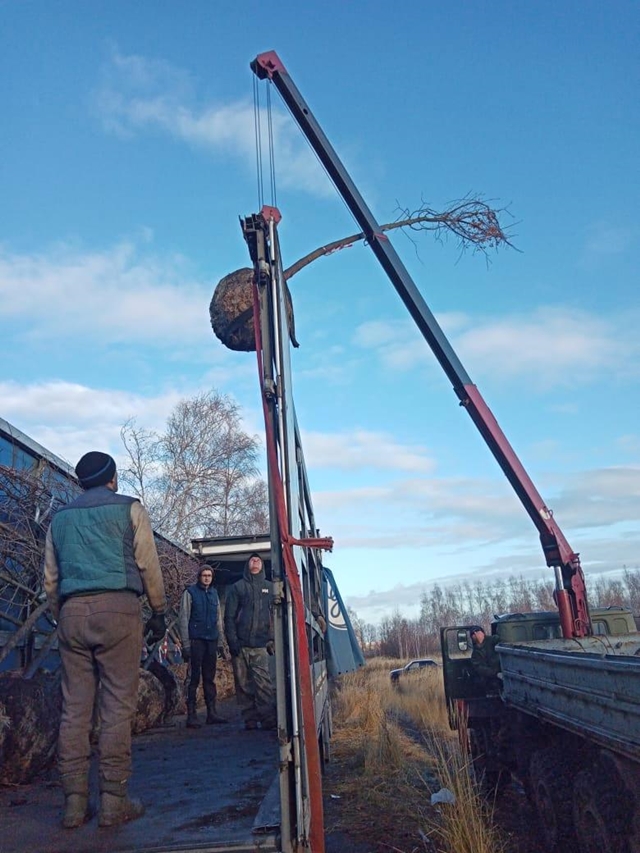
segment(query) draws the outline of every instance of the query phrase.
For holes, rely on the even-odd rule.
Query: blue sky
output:
[[[276,50],[381,223],[395,219],[398,206],[416,208],[422,198],[438,209],[471,191],[512,212],[517,251],[460,256],[455,243],[394,235],[393,242],[585,567],[587,574],[640,566],[640,487],[638,255],[640,249],[638,63],[640,8],[636,2],[593,2],[305,3],[120,2],[1,2],[0,181],[0,415],[73,464],[86,449],[106,448],[119,455],[119,426],[132,415],[143,426],[159,429],[177,400],[213,387],[238,399],[249,431],[262,432],[254,356],[225,351],[210,330],[207,307],[218,279],[249,262],[237,218],[257,211],[251,60],[262,51]],[[312,265],[291,281],[300,347],[293,355],[295,396],[320,529],[337,540],[330,564],[346,600],[372,621],[395,607],[413,614],[422,589],[432,583],[505,576],[548,577],[535,531],[370,251],[358,245]],[[284,264],[357,229],[274,92],[275,161]]]

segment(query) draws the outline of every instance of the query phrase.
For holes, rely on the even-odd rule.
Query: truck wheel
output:
[[[617,800],[610,797],[606,784],[604,790],[590,771],[584,770],[578,773],[574,782],[573,801],[573,815],[576,833],[581,853],[628,853],[628,844],[623,834],[625,829],[607,807],[613,805]]]
[[[545,842],[546,848],[550,851],[573,842],[575,838],[573,823],[572,805],[567,793],[570,781],[566,760],[553,749],[546,749],[533,753],[529,768],[529,787],[534,805],[540,820],[540,832]]]

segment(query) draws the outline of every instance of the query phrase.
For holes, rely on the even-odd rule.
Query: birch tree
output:
[[[128,461],[119,469],[121,481],[147,506],[155,530],[175,542],[186,546],[192,538],[207,536],[224,536],[262,533],[268,530],[268,505],[266,485],[259,475],[259,439],[243,431],[239,406],[231,397],[212,391],[179,402],[170,415],[164,433],[143,429],[133,419],[123,425],[120,433]]]

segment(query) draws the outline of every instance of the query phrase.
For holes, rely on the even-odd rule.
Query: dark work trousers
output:
[[[217,691],[215,683],[215,679],[217,664],[217,658],[218,640],[190,639],[190,646],[191,655],[190,664],[190,679],[188,687],[187,698],[188,703],[195,705],[198,686],[201,678],[203,682],[203,691],[206,704],[208,709],[215,706]]]
[[[258,722],[269,725],[274,725],[276,720],[275,694],[273,688],[270,673],[268,653],[265,648],[258,648],[242,647],[238,655],[232,657],[232,661],[237,701],[245,722]]]
[[[92,726],[94,703],[97,693],[100,724],[99,747],[100,776],[114,782],[125,782],[131,774],[131,728],[136,709],[142,639],[142,622],[139,602],[135,594],[124,591],[113,591],[69,598],[62,606],[58,627],[58,636],[62,670],[62,687],[63,703],[58,746],[60,772],[63,777],[84,776],[88,773],[90,756],[90,734]]]

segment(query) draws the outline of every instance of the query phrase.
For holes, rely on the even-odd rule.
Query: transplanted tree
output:
[[[379,226],[382,233],[400,228],[411,240],[417,232],[429,232],[442,242],[450,236],[456,240],[459,251],[482,252],[487,258],[489,250],[512,245],[509,231],[501,222],[509,212],[506,208],[493,208],[479,196],[469,195],[464,198],[449,204],[445,210],[437,211],[424,201],[416,210],[400,209],[396,220]],[[255,351],[253,320],[253,268],[242,268],[227,275],[217,284],[210,306],[210,319],[215,335],[230,349],[240,351]],[[315,249],[284,270],[286,300],[291,342],[297,348],[293,310],[288,284],[296,274],[318,259],[365,240],[366,234],[359,232],[331,242]]]
[[[228,396],[213,391],[179,402],[169,417],[165,433],[161,434],[138,427],[134,420],[127,421],[121,429],[121,436],[128,460],[120,469],[121,480],[142,500],[148,510],[155,529],[173,541],[186,546],[193,537],[237,535],[261,533],[268,529],[268,506],[266,485],[259,477],[258,461],[259,443],[257,436],[248,435],[242,428],[239,405]]]
[[[399,214],[395,221],[379,226],[381,232],[402,229],[406,236],[411,232],[430,232],[439,240],[445,240],[449,235],[455,239],[460,252],[471,251],[484,253],[486,257],[489,250],[507,246],[513,247],[508,231],[499,219],[509,213],[507,208],[492,208],[482,197],[469,194],[465,198],[452,202],[443,210],[437,211],[424,201],[417,209],[399,208]],[[316,260],[365,240],[365,234],[361,232],[340,239],[319,247],[298,260],[284,271],[285,280],[289,280],[297,273]]]

